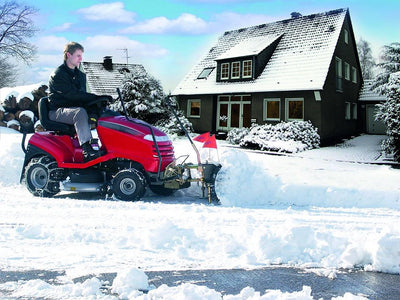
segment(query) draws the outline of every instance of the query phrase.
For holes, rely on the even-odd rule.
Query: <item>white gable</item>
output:
[[[241,93],[275,91],[318,90],[323,88],[336,45],[348,10],[340,9],[334,11],[292,19],[226,32],[220,37],[216,44],[205,56],[185,77],[178,85],[173,92],[174,95],[217,94],[230,93]],[[217,82],[215,69],[205,80],[197,78],[204,68],[217,66],[217,60],[235,55],[241,56],[249,53],[258,51],[264,46],[270,44],[280,36],[282,36],[271,58],[258,78],[249,81],[229,82]],[[247,49],[241,49],[246,46],[246,40],[251,46]]]

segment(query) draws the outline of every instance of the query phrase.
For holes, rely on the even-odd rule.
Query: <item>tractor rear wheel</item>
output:
[[[125,201],[135,201],[140,199],[145,194],[146,188],[146,181],[144,176],[141,172],[136,169],[131,168],[124,170],[118,172],[113,179],[112,184],[112,191],[117,199]]]
[[[57,164],[54,159],[48,156],[42,156],[37,158],[33,158],[28,164],[25,170],[25,180],[27,188],[34,196],[48,197],[52,197],[60,191],[60,186],[59,188],[60,181],[58,177],[59,169],[57,168]]]

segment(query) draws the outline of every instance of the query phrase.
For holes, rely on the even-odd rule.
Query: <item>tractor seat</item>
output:
[[[76,132],[74,127],[75,126],[64,123],[62,123],[50,120],[48,116],[49,114],[49,101],[48,97],[44,97],[39,100],[38,105],[39,118],[42,126],[48,131],[53,131],[61,135],[67,135],[74,136]]]

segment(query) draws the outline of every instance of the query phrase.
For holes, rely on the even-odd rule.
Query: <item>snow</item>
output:
[[[38,83],[40,84],[34,84],[22,86],[12,87],[8,87],[0,88],[0,104],[1,104],[7,99],[11,96],[17,97],[16,98],[17,103],[20,99],[26,97],[34,101],[34,97],[31,92],[36,89],[40,87],[43,83]]]
[[[9,297],[21,297],[63,299],[221,299],[221,293],[197,284],[181,284],[175,287],[163,285],[156,288],[150,285],[144,271],[165,270],[241,268],[253,269],[279,265],[300,268],[334,279],[340,268],[361,268],[365,270],[400,274],[400,230],[397,225],[400,217],[400,170],[384,164],[378,164],[380,154],[379,145],[384,136],[364,135],[347,141],[340,146],[317,149],[289,155],[268,155],[260,151],[251,151],[229,146],[226,142],[218,141],[218,156],[210,149],[201,149],[203,158],[220,157],[223,168],[217,179],[217,190],[222,205],[208,205],[206,199],[201,199],[201,188],[196,184],[169,197],[156,196],[149,191],[141,201],[135,202],[116,201],[89,194],[62,193],[52,198],[33,197],[19,181],[24,156],[20,146],[22,134],[3,126],[0,130],[0,252],[0,269],[5,271],[20,270],[43,270],[66,271],[65,276],[59,277],[57,285],[40,280],[10,281],[0,285],[0,291],[7,291]],[[310,286],[291,294],[280,291],[256,291],[249,286],[237,295],[224,295],[223,299],[312,299]],[[105,295],[100,288],[103,283],[95,275],[104,272],[114,272],[118,275],[111,284],[114,295]],[[178,138],[173,141],[177,157],[190,152],[189,161],[197,162],[190,144],[186,139]],[[92,274],[95,276],[82,283],[74,283],[73,278]],[[347,293],[334,299],[367,299]]]

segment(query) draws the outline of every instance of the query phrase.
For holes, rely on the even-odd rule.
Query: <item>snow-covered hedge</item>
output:
[[[242,139],[249,133],[250,129],[245,127],[241,128],[234,128],[228,132],[226,140],[230,143],[233,144],[239,145]]]
[[[229,132],[227,139],[230,143],[238,144],[242,147],[262,150],[267,151],[272,151],[294,153],[312,149],[319,148],[320,141],[320,137],[316,129],[310,121],[295,121],[293,122],[282,122],[275,125],[265,124],[267,125],[254,125],[249,129],[236,129]]]

